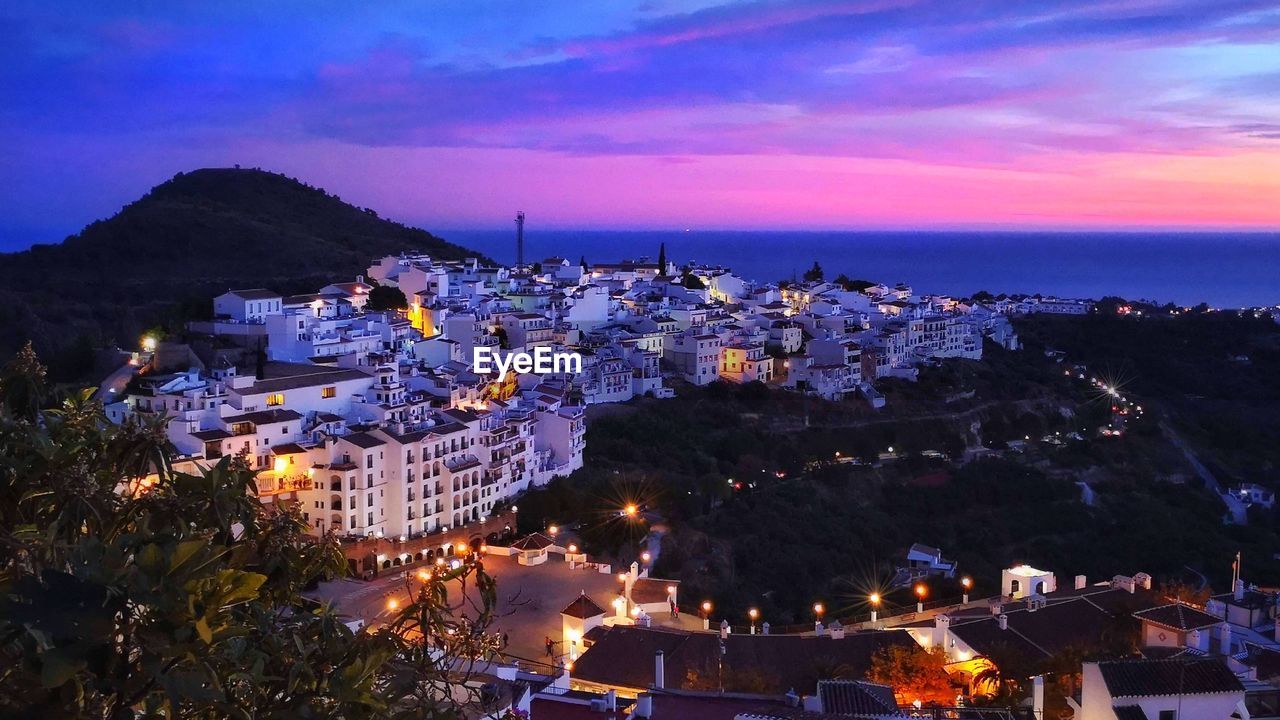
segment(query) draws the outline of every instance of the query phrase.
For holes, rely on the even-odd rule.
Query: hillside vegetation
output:
[[[27,251],[0,255],[0,357],[6,357],[31,338],[41,355],[51,360],[54,375],[74,375],[86,352],[114,341],[131,348],[141,333],[154,325],[178,325],[184,319],[209,313],[209,298],[230,288],[265,286],[285,292],[312,290],[333,280],[348,280],[363,271],[374,257],[406,251],[423,251],[448,260],[478,255],[422,230],[381,218],[374,211],[348,204],[336,196],[283,175],[258,169],[201,169],[176,175],[111,217],[94,223],[59,244],[37,245]]]

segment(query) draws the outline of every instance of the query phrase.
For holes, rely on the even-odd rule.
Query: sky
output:
[[[285,172],[388,216],[434,229],[507,228],[517,208],[543,228],[725,229],[964,228],[1033,229],[1274,229],[1280,226],[1280,3],[1248,0],[854,0],[850,1],[582,0],[255,1],[9,2],[0,4],[0,249],[55,241],[116,210],[179,171],[236,164]]]

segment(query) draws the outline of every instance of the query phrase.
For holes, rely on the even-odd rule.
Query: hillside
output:
[[[58,375],[73,375],[91,348],[115,342],[128,347],[150,326],[171,325],[209,312],[209,298],[232,287],[268,286],[285,292],[308,290],[336,279],[348,279],[359,273],[377,256],[418,249],[449,260],[476,255],[422,230],[380,218],[374,211],[353,206],[336,196],[280,174],[239,168],[198,170],[179,174],[107,219],[95,222],[60,244],[38,245],[24,252],[0,254],[0,356],[7,355],[30,338]]]

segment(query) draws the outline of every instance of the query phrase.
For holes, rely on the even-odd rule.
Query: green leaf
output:
[[[201,538],[200,540],[191,540],[180,543],[174,552],[170,562],[170,573],[182,566],[204,547],[209,543]]]
[[[83,659],[73,658],[68,649],[54,649],[44,653],[40,657],[42,663],[41,672],[42,687],[53,688],[59,687],[68,681],[79,671],[85,667],[86,663]]]

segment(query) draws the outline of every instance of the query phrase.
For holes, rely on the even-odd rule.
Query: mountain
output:
[[[115,343],[132,348],[142,333],[158,325],[177,330],[185,320],[209,315],[212,297],[230,288],[267,287],[284,292],[311,291],[331,281],[353,279],[376,257],[408,251],[421,251],[446,260],[480,256],[425,231],[381,218],[372,210],[354,206],[323,190],[282,175],[255,169],[219,168],[180,173],[108,219],[95,222],[59,244],[37,245],[23,252],[0,254],[0,356],[6,356],[29,338],[42,356],[53,364],[54,375],[75,375],[76,368],[59,368],[63,361],[80,367],[94,348]]]

